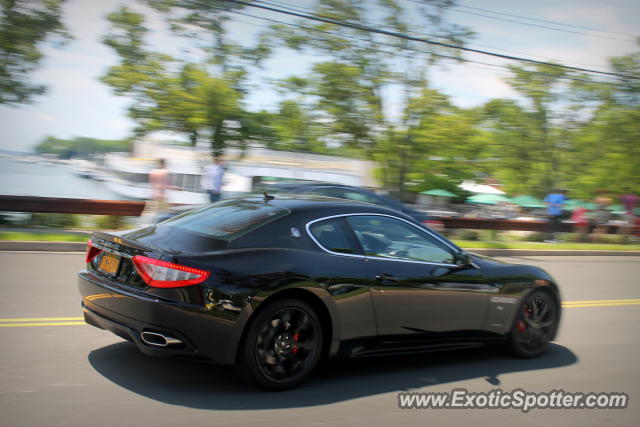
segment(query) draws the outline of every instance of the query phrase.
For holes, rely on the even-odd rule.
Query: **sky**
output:
[[[0,150],[29,151],[47,135],[63,138],[82,136],[104,139],[120,139],[130,135],[134,123],[126,116],[130,100],[113,94],[99,79],[109,67],[117,64],[118,58],[100,41],[110,28],[105,16],[123,4],[145,13],[147,26],[151,29],[150,48],[183,54],[187,41],[170,35],[162,17],[134,1],[102,0],[66,0],[63,11],[63,20],[74,39],[61,48],[48,44],[42,46],[45,57],[39,69],[31,74],[34,81],[48,85],[48,92],[33,103],[17,107],[0,106]],[[458,0],[458,6],[448,12],[448,20],[469,27],[477,34],[468,47],[511,55],[581,67],[607,70],[609,57],[629,54],[640,49],[633,39],[640,36],[640,0],[509,0]],[[448,95],[456,105],[463,107],[477,106],[493,98],[517,96],[503,81],[508,72],[500,68],[477,64],[436,66],[430,73],[430,84]],[[270,80],[305,73],[319,57],[279,49],[252,81],[256,88],[246,100],[249,110],[274,109],[280,97],[269,85]],[[238,15],[230,25],[231,36],[250,41],[267,21]],[[503,66],[510,62],[477,54],[464,54],[467,59]],[[246,9],[254,15],[282,20],[289,19],[272,12]],[[307,7],[312,0],[276,0],[292,7]],[[387,108],[392,112],[399,107],[392,94]],[[408,5],[417,0],[400,0]],[[514,16],[528,17],[539,21],[526,20]],[[559,31],[541,27],[552,27],[564,30]],[[513,21],[528,22],[526,26]],[[544,21],[552,21],[564,25],[552,24]]]

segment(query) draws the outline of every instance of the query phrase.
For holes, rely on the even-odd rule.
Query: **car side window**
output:
[[[333,252],[352,254],[360,253],[360,248],[357,247],[357,243],[351,240],[347,234],[346,226],[342,222],[341,218],[333,218],[322,221],[316,222],[309,227],[309,231],[316,240],[321,245],[326,249]]]
[[[415,227],[403,221],[394,218],[382,216],[355,215],[347,217],[347,221],[351,226],[364,249],[366,255],[395,259],[440,263],[453,264],[455,260],[453,252],[449,250],[439,241]]]

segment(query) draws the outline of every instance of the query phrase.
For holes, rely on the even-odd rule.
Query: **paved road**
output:
[[[488,349],[332,363],[318,371],[308,383],[296,390],[277,393],[260,392],[239,381],[231,370],[207,364],[160,359],[141,355],[132,345],[107,332],[84,325],[0,327],[0,426],[157,426],[332,425],[366,426],[411,425],[512,425],[640,426],[640,305],[635,305],[566,308],[558,339],[547,354],[535,360],[517,360]],[[22,253],[0,252],[0,319],[44,318],[62,323],[81,314],[75,285],[75,272],[83,267],[83,255],[72,253]],[[484,409],[398,409],[396,396],[399,391],[449,391],[460,386],[476,392],[500,388],[507,391],[518,388],[536,392],[563,388],[568,391],[625,392],[630,395],[629,408],[621,410],[534,410],[526,414],[516,410]],[[562,285],[563,296],[566,301],[640,299],[640,257],[529,257],[508,261],[536,264],[550,271]]]

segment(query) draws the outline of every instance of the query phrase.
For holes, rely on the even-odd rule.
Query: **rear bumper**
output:
[[[141,338],[141,334],[143,330],[153,332],[153,328],[144,328],[140,329],[131,327],[125,324],[119,323],[101,315],[87,307],[83,304],[83,311],[85,322],[90,325],[109,331],[122,338],[134,343],[142,353],[150,355],[167,357],[174,356],[182,356],[198,358],[199,356],[196,346],[189,342],[182,334],[173,332],[171,336],[180,340],[181,345],[163,346],[155,346],[145,343]],[[164,330],[159,332],[169,333]]]
[[[161,300],[134,290],[125,290],[106,282],[83,271],[78,274],[78,283],[85,320],[90,325],[107,330],[135,344],[142,353],[157,356],[174,357],[190,357],[209,360],[219,364],[228,365],[234,364],[243,329],[250,314],[250,304],[242,312],[232,318],[227,314],[205,309],[191,305]],[[163,346],[149,344],[140,337],[143,332],[157,333],[177,339],[180,343]]]

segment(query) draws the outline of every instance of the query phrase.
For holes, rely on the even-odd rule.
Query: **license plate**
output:
[[[99,266],[99,270],[107,274],[115,276],[117,273],[120,261],[120,256],[108,253],[104,253],[101,259]]]

